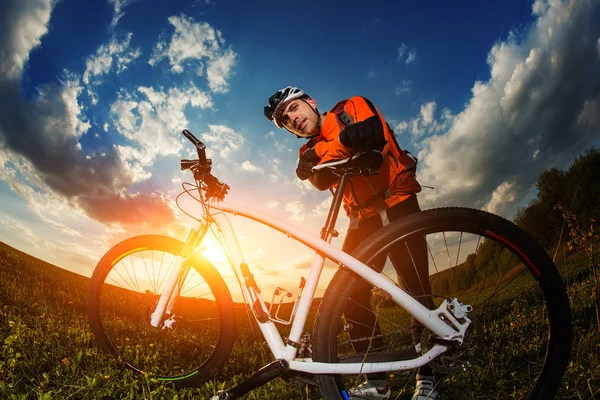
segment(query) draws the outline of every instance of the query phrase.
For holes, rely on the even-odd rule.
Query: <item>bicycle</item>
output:
[[[544,400],[553,398],[561,382],[570,354],[571,330],[569,302],[559,272],[543,249],[517,226],[497,216],[478,210],[463,208],[430,209],[397,220],[371,236],[350,255],[331,245],[344,187],[351,176],[374,174],[373,153],[360,153],[350,158],[314,167],[327,168],[340,177],[320,238],[258,211],[223,202],[230,187],[211,174],[212,161],[206,158],[205,145],[186,129],[182,133],[197,147],[198,160],[181,160],[181,169],[193,172],[196,184],[184,183],[182,194],[195,195],[204,212],[183,243],[171,237],[152,235],[134,237],[117,244],[100,259],[91,279],[88,303],[89,323],[102,349],[122,359],[128,367],[162,381],[173,381],[178,387],[195,386],[215,376],[227,360],[235,340],[235,308],[227,285],[215,267],[197,250],[209,229],[219,235],[245,300],[275,360],[237,386],[217,394],[214,399],[234,399],[279,376],[312,376],[324,399],[348,399],[348,389],[355,386],[364,373],[412,370],[426,364],[443,376],[442,384],[451,396],[469,398],[520,398]],[[268,307],[245,259],[226,213],[246,217],[279,231],[316,251],[307,279],[302,278],[289,318],[278,315],[282,297],[292,297],[292,292],[278,287]],[[393,245],[405,245],[418,236],[427,238],[428,256],[436,271],[432,278],[433,295],[439,305],[431,311],[407,293],[387,273],[372,270],[368,265]],[[360,322],[346,318],[344,312],[354,290],[364,284],[385,301],[373,301],[362,306],[375,317],[369,336],[357,337],[351,333]],[[311,338],[303,331],[326,257],[341,265],[324,292]],[[416,344],[410,331],[411,316],[424,326]],[[441,254],[449,260],[449,268],[440,271],[437,263]],[[407,380],[404,373],[390,379],[397,388]],[[288,337],[283,339],[276,324],[291,326]],[[470,255],[460,257],[461,247]]]

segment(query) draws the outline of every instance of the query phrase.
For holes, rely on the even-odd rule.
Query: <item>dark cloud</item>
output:
[[[26,1],[12,0],[5,0],[0,3],[0,80],[18,78],[29,57],[30,50],[40,44],[40,37],[46,33],[53,2],[49,0],[30,0]]]
[[[124,189],[132,183],[132,179],[121,159],[113,147],[104,149],[103,154],[86,154],[82,150],[78,140],[90,127],[82,115],[77,100],[82,88],[79,84],[79,77],[65,72],[60,82],[39,86],[36,99],[26,100],[20,88],[21,75],[30,51],[40,43],[40,39],[46,32],[53,2],[46,0],[29,1],[11,0],[0,2],[0,145],[7,151],[18,154],[30,161],[43,181],[54,191],[75,202],[92,217],[102,222],[140,223],[144,221],[154,225],[171,222],[174,218],[172,211],[161,197],[132,196],[125,194]]]
[[[473,96],[465,109],[459,114],[448,118],[448,114],[428,125],[423,122],[423,116],[414,120],[421,123],[422,129],[412,132],[417,138],[425,132],[432,135],[423,140],[423,148],[419,155],[422,162],[420,177],[421,182],[437,187],[435,191],[425,191],[422,196],[426,207],[453,204],[484,208],[503,215],[512,215],[520,201],[525,197],[542,170],[551,166],[563,167],[600,136],[600,18],[599,1],[536,1],[533,6],[535,22],[524,35],[510,34],[507,40],[495,44],[488,57],[492,77],[486,82],[477,82],[473,87]],[[449,127],[441,134],[434,131],[444,125]],[[399,125],[400,129],[416,125],[404,123]]]
[[[143,195],[127,195],[121,196],[117,194],[111,194],[107,196],[80,196],[80,203],[90,217],[100,221],[109,222],[117,222],[132,225],[146,224],[150,226],[159,227],[167,221],[173,220],[173,212],[167,205],[165,199],[159,196]]]

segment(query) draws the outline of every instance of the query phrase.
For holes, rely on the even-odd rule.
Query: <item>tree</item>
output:
[[[593,146],[577,157],[567,171],[551,168],[543,171],[539,176],[536,185],[538,190],[537,197],[527,206],[518,210],[514,220],[516,224],[529,233],[547,249],[551,248],[558,243],[563,226],[563,213],[556,207],[559,203],[569,205],[569,209],[583,223],[589,223],[590,219],[600,220],[600,151]],[[585,225],[581,228],[586,229]]]
[[[590,218],[600,222],[600,150],[592,146],[590,149],[586,149],[583,154],[577,157],[566,173],[566,189],[569,196],[562,201],[564,205],[572,203],[569,210],[576,215],[580,223],[589,224]],[[588,227],[584,225],[583,227],[584,231]]]

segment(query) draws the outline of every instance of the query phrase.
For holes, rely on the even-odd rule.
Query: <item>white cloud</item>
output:
[[[289,146],[289,140],[292,136],[286,132],[279,132],[269,131],[265,136],[266,139],[271,140],[277,152],[290,152],[293,150]]]
[[[373,79],[377,76],[377,72],[375,70],[371,70],[370,72],[369,70],[367,77],[369,80]]]
[[[82,211],[73,207],[71,203],[63,197],[53,192],[43,181],[36,172],[32,164],[26,159],[0,150],[0,164],[2,167],[0,170],[0,180],[6,182],[10,189],[16,194],[26,201],[29,209],[34,212],[41,221],[50,226],[64,233],[74,237],[80,237],[81,233],[65,224],[65,220],[70,218],[79,219],[87,219]]]
[[[129,47],[132,35],[132,33],[128,33],[124,39],[120,41],[115,37],[112,37],[110,41],[106,44],[101,45],[97,50],[95,54],[87,58],[86,63],[86,69],[83,75],[83,83],[88,84],[91,78],[106,74],[110,71],[113,66],[117,73],[119,73],[126,69],[129,63],[141,55],[141,49],[132,49]]]
[[[91,125],[88,121],[84,121],[85,117],[82,112],[83,106],[78,102],[78,98],[83,89],[79,82],[79,76],[65,72],[65,79],[61,80],[62,86],[60,94],[60,99],[65,109],[65,118],[49,118],[46,123],[58,128],[63,124],[65,134],[71,134],[78,138],[84,133],[88,131]],[[39,101],[40,106],[45,107],[52,107],[47,91],[53,90],[48,86],[39,89],[40,96]]]
[[[518,197],[517,187],[514,182],[503,182],[494,190],[491,196],[490,200],[485,208],[488,212],[498,214],[503,214],[506,210],[504,209],[507,204],[509,205],[516,201]]]
[[[94,253],[78,244],[71,242],[67,242],[55,239],[51,241],[39,235],[39,232],[33,230],[15,219],[8,216],[5,220],[0,220],[0,224],[4,227],[3,231],[11,232],[16,238],[27,244],[28,248],[27,250],[30,254],[54,263],[64,262],[65,258],[69,263],[68,268],[79,273],[83,272],[82,268],[87,270],[97,262],[99,255]]]
[[[327,215],[331,206],[332,201],[334,197],[328,197],[314,208],[311,213],[315,216],[319,217],[323,217]]]
[[[416,60],[417,54],[415,49],[414,48],[410,50],[405,61],[405,64],[408,65],[415,62]]]
[[[546,1],[542,0],[535,0],[533,5],[532,8],[532,14],[537,15],[541,15],[546,12],[549,6]]]
[[[205,22],[196,22],[191,18],[184,15],[179,16],[173,16],[168,19],[175,30],[169,42],[160,37],[154,48],[153,53],[149,61],[150,65],[155,65],[163,59],[168,58],[173,72],[179,73],[183,72],[185,66],[189,65],[200,76],[206,75],[210,89],[214,92],[220,93],[228,91],[228,80],[239,56],[230,48],[225,48],[225,42],[220,31],[215,29],[209,24]],[[206,73],[204,70],[206,64]]]
[[[117,145],[116,148],[121,159],[127,163],[127,167],[126,169],[133,182],[138,182],[149,178],[153,175],[145,169],[152,165],[155,154],[144,149],[141,150],[132,146],[124,145]]]
[[[79,141],[81,136],[89,130],[90,125],[83,114],[83,108],[78,99],[83,89],[78,75],[64,71],[60,80],[37,86],[34,96],[23,96],[21,84],[23,66],[29,58],[29,52],[39,44],[40,37],[46,33],[51,9],[55,1],[32,0],[27,2],[13,0],[0,2],[0,63],[2,69],[0,89],[0,136],[6,151],[28,160],[42,182],[55,194],[64,198],[73,209],[83,210],[90,218],[107,223],[116,222],[157,225],[173,219],[173,213],[163,198],[140,195],[129,195],[125,189],[132,181],[115,148],[106,148],[100,153],[86,153]]]
[[[102,82],[98,79],[103,75],[106,75],[112,70],[118,74],[126,70],[129,64],[141,55],[141,49],[130,49],[130,44],[132,33],[128,33],[124,39],[120,41],[114,37],[106,44],[101,45],[97,50],[95,54],[87,58],[86,63],[86,68],[83,75],[83,81],[88,87],[88,95],[91,97],[93,105],[97,103],[97,96],[92,87],[97,86]]]
[[[407,66],[412,63],[416,62],[417,53],[415,48],[411,48],[409,49],[407,45],[403,42],[397,49],[398,54],[396,60],[396,62],[400,62],[403,60]]]
[[[406,44],[402,43],[398,48],[398,55],[396,60],[397,62],[401,61],[404,57],[408,48]]]
[[[269,200],[267,204],[267,207],[271,209],[276,208],[279,204],[279,202],[275,200]]]
[[[215,125],[209,124],[209,131],[201,134],[201,140],[206,144],[208,157],[215,157],[215,155],[220,158],[223,159],[227,157],[233,152],[237,150],[244,143],[244,139],[242,135],[231,128],[224,125]]]
[[[306,215],[304,211],[304,207],[301,201],[295,201],[288,203],[285,207],[285,211],[291,213],[290,218],[291,220],[296,221],[300,221],[298,222],[304,221]]]
[[[247,160],[238,166],[238,169],[243,171],[255,173],[261,173],[263,172],[263,168],[255,165],[250,162],[250,161]]]
[[[110,113],[115,130],[133,143],[129,145],[123,145],[117,146],[118,153],[127,163],[129,173],[137,180],[147,179],[150,175],[146,168],[151,166],[156,156],[178,154],[182,149],[180,137],[176,134],[183,126],[187,126],[188,122],[184,112],[188,105],[201,109],[205,109],[212,106],[211,96],[190,85],[182,88],[171,88],[165,91],[155,89],[151,87],[138,87],[136,92],[132,94],[123,91],[119,94],[119,98],[111,105]]]
[[[212,58],[208,63],[206,74],[209,84],[210,89],[214,92],[221,93],[228,91],[228,84],[227,80],[231,74],[232,69],[235,65],[237,61],[237,56],[231,49],[227,49],[223,55]]]
[[[424,137],[421,141],[419,180],[424,184],[434,186],[437,190],[423,192],[420,197],[425,207],[455,204],[487,209],[510,217],[535,182],[541,171],[552,166],[564,167],[600,134],[600,61],[597,50],[597,34],[598,18],[589,18],[593,13],[591,2],[575,2],[535,1],[532,12],[538,17],[529,30],[521,34],[510,33],[507,39],[496,43],[490,51],[488,58],[491,76],[487,82],[476,82],[472,89],[472,96],[465,109],[457,115],[444,111],[439,119],[426,124],[429,114],[422,112],[412,120],[398,124],[397,128],[408,130],[415,136]]]
[[[396,87],[395,92],[396,96],[407,95],[409,95],[411,90],[410,87],[412,81],[408,80],[402,80],[401,85]]]
[[[29,58],[30,51],[41,44],[41,39],[48,31],[48,25],[53,7],[56,2],[52,0],[34,0],[30,1],[15,1],[11,3],[4,0],[0,6],[0,81],[7,79],[13,80],[20,76]]]
[[[138,0],[109,0],[109,4],[113,4],[114,11],[113,14],[113,18],[111,22],[111,26],[114,30],[119,20],[125,15],[124,9],[128,6],[132,4]]]
[[[444,109],[439,119],[437,121],[434,117],[437,104],[434,102],[428,102],[421,106],[419,115],[407,121],[402,121],[393,126],[394,131],[400,134],[406,132],[410,133],[413,136],[414,140],[420,140],[422,137],[446,133],[452,124],[454,117],[449,109]],[[418,142],[413,143],[418,144]]]
[[[425,125],[429,125],[433,122],[434,118],[434,115],[436,104],[435,102],[430,102],[421,106],[421,117]]]

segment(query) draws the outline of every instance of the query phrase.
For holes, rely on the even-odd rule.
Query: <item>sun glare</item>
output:
[[[207,245],[202,247],[201,254],[209,260],[215,267],[221,271],[226,271],[229,264],[227,256],[224,251],[218,243]]]

